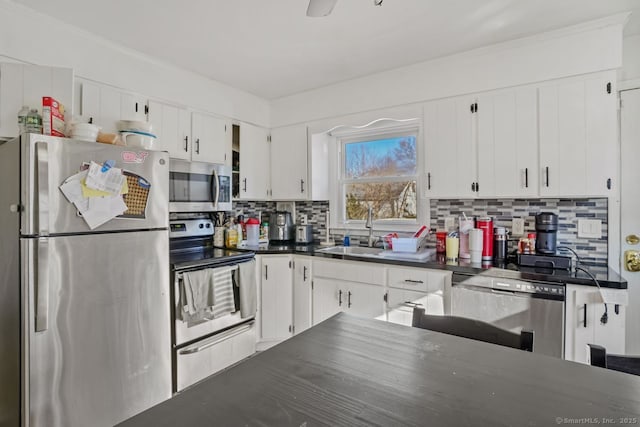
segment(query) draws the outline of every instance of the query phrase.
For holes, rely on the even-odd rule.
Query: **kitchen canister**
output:
[[[493,261],[493,221],[491,217],[483,217],[477,219],[476,224],[476,228],[483,230],[483,238],[482,261]]]
[[[221,247],[219,248],[225,247],[225,228],[220,226],[221,227],[216,227],[214,232],[213,239],[213,245],[216,247]]]
[[[474,227],[474,219],[463,216],[459,216],[459,237],[460,241],[459,256],[461,258],[466,259],[470,258],[469,247],[469,233]]]
[[[445,253],[446,248],[445,241],[448,233],[445,231],[438,231],[440,232],[436,232],[436,252],[439,253]]]
[[[506,258],[507,252],[507,235],[505,227],[495,227],[494,232],[494,239],[493,243],[494,245],[494,250],[493,252],[495,261],[502,261]]]
[[[252,246],[256,246],[259,244],[260,230],[260,221],[256,218],[250,218],[245,223],[246,227],[247,237],[246,235],[247,245]]]
[[[483,240],[483,236],[484,232],[480,229],[475,228],[469,231],[469,242],[470,262],[474,264],[480,264],[482,260]]]

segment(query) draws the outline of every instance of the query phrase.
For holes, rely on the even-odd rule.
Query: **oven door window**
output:
[[[170,192],[170,202],[214,202],[216,189],[212,187],[213,179],[213,175],[176,172],[170,172],[170,184],[169,188]]]

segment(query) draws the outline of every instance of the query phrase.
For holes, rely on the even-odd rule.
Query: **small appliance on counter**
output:
[[[556,248],[558,224],[558,218],[556,214],[547,212],[543,212],[536,215],[535,220],[535,227],[537,234],[535,248],[537,254],[554,255],[556,252]]]
[[[276,211],[270,215],[269,226],[269,240],[278,242],[289,241],[293,241],[294,239],[295,227],[292,221],[291,213],[286,211]]]
[[[296,225],[296,235],[295,239],[296,243],[303,244],[308,244],[313,242],[313,226],[308,224],[306,225]]]

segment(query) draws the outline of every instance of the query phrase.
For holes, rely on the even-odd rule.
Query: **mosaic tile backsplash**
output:
[[[558,234],[557,245],[569,247],[577,253],[583,263],[594,266],[606,266],[608,255],[608,200],[604,198],[591,198],[587,199],[496,199],[430,200],[430,227],[439,230],[444,230],[445,217],[460,217],[463,212],[469,217],[492,216],[496,226],[503,226],[510,230],[512,218],[523,218],[525,222],[525,232],[535,232],[535,215],[541,212],[551,212],[558,215]],[[299,223],[302,215],[306,215],[309,224],[314,225],[314,239],[320,241],[326,238],[326,213],[329,208],[329,202],[296,201],[295,205],[296,217],[293,222]],[[240,201],[235,203],[235,216],[241,212],[246,216],[258,216],[260,211],[264,215],[276,210],[276,202],[250,202]],[[581,218],[602,220],[602,237],[598,239],[577,238],[577,221]],[[367,237],[351,235],[352,245],[366,244]],[[514,250],[519,236],[509,239],[509,251]],[[331,236],[339,243],[344,235],[332,232]]]
[[[512,218],[523,218],[525,222],[525,232],[535,232],[535,215],[541,212],[551,212],[558,215],[558,225],[557,246],[565,246],[575,250],[582,262],[588,265],[606,266],[608,257],[608,200],[604,198],[592,199],[508,199],[430,200],[430,227],[443,231],[445,218],[450,216],[459,217],[464,212],[468,217],[491,216],[494,221],[494,226],[505,226],[510,232]],[[597,239],[577,238],[577,227],[579,218],[592,219],[598,219],[602,221],[602,237]],[[509,251],[514,250],[519,236],[509,239]]]

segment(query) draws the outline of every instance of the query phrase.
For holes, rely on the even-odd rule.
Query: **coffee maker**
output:
[[[286,211],[277,211],[271,214],[269,224],[269,240],[277,242],[291,241],[294,240],[295,234],[295,227],[293,223],[291,213]]]
[[[556,214],[548,212],[543,212],[536,215],[535,220],[535,228],[537,233],[536,238],[536,254],[552,255],[556,253],[557,241],[558,219]]]

